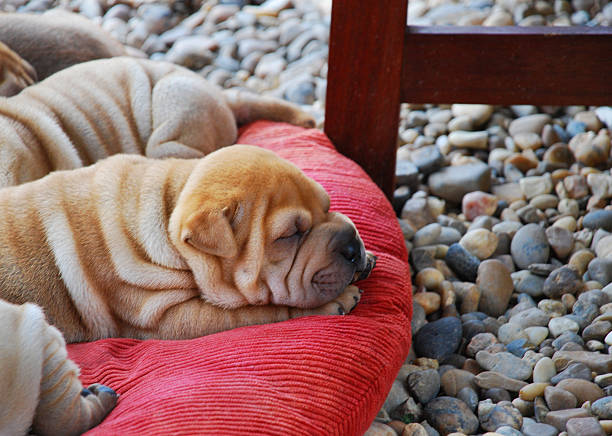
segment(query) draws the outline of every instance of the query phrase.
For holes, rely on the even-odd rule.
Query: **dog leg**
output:
[[[131,331],[131,337],[167,339],[186,339],[206,335],[239,327],[258,324],[263,324],[284,321],[299,317],[314,315],[343,315],[349,313],[357,304],[361,297],[361,291],[353,285],[347,287],[343,293],[334,300],[322,306],[311,309],[301,309],[282,306],[267,305],[263,306],[246,306],[235,309],[226,309],[208,303],[197,297],[172,307],[161,316],[158,326],[157,334],[153,335],[147,334],[140,336]]]
[[[155,158],[199,158],[220,148],[235,143],[237,136],[237,127],[232,112],[223,102],[223,97],[220,91],[203,80],[199,75],[178,71],[165,76],[156,83],[152,92],[152,133],[145,147],[145,156]]]
[[[234,89],[224,90],[224,95],[235,116],[238,125],[243,125],[256,120],[268,120],[272,121],[285,122],[299,126],[309,128],[315,127],[315,121],[311,116],[294,104],[283,100],[270,97],[260,96],[250,92]]]
[[[118,396],[113,390],[105,386],[98,384],[91,385],[88,389],[84,389],[78,377],[79,370],[76,364],[68,359],[64,340],[60,332],[54,327],[47,325],[43,361],[43,368],[39,402],[34,416],[33,429],[37,435],[75,435],[80,434],[100,423],[104,418],[115,406]]]
[[[36,82],[37,78],[36,72],[32,66],[6,45],[0,42],[0,96],[4,96],[8,97],[17,94],[24,88],[31,85]]]

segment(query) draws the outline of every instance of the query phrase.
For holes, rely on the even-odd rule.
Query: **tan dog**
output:
[[[127,55],[125,48],[108,33],[96,24],[80,15],[58,10],[54,10],[41,14],[9,13],[0,13],[0,42],[5,44],[0,44],[0,71],[4,71],[0,78],[0,95],[11,96],[38,80],[42,80],[56,72],[76,64],[92,60]]]
[[[8,99],[0,100],[0,187],[16,185],[42,177],[51,171],[80,168],[117,153],[133,153],[158,158],[172,157],[187,158],[201,157],[221,147],[234,144],[237,137],[237,125],[258,119],[288,122],[308,127],[314,127],[314,119],[294,105],[282,100],[231,90],[223,92],[195,73],[173,64],[125,57],[117,57],[78,64],[62,71]]]
[[[201,159],[152,160],[143,157],[119,155],[79,170],[56,172],[35,182],[0,190],[0,297],[15,303],[33,302],[43,307],[50,322],[62,331],[69,343],[116,336],[138,338],[190,338],[245,325],[274,322],[311,314],[341,314],[351,310],[359,298],[359,290],[349,285],[360,272],[367,274],[373,265],[353,224],[343,215],[328,212],[329,199],[323,188],[289,163],[269,151],[250,146],[230,146]]]
[[[78,435],[98,424],[115,405],[118,397],[114,391],[102,385],[96,384],[84,389],[78,378],[79,369],[67,356],[64,339],[59,331],[47,323],[40,308],[32,304],[17,306],[0,300],[0,384],[2,391],[0,398],[0,434],[9,436],[26,435],[30,427],[36,435]]]

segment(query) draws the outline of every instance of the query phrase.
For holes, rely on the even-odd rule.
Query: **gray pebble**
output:
[[[527,268],[530,264],[537,263],[547,263],[549,256],[549,246],[544,229],[536,224],[528,224],[519,229],[512,240],[511,247],[511,253],[514,261],[517,266],[522,269]]]

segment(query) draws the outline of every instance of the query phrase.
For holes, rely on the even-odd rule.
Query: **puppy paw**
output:
[[[316,121],[312,116],[305,112],[301,110],[297,110],[293,118],[290,123],[301,127],[308,128],[312,128],[316,127]]]
[[[303,316],[316,315],[343,315],[347,314],[353,310],[361,299],[362,291],[353,285],[349,285],[337,298],[328,303],[313,309],[302,309],[292,308],[290,314],[292,318]]]
[[[4,44],[0,42],[0,95],[9,97],[16,94],[24,88],[33,84],[36,80],[36,72],[32,66],[26,61]]]
[[[81,391],[81,395],[85,400],[89,402],[92,413],[92,421],[91,426],[97,425],[98,423],[102,421],[115,406],[118,400],[119,396],[114,390],[104,385],[95,383],[89,386],[88,388]]]

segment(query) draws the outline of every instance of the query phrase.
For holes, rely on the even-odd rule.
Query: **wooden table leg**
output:
[[[325,131],[340,152],[359,163],[390,199],[393,194],[399,114],[403,44],[407,17],[407,0],[370,1],[358,2],[346,0],[333,0],[332,10],[326,104]]]

